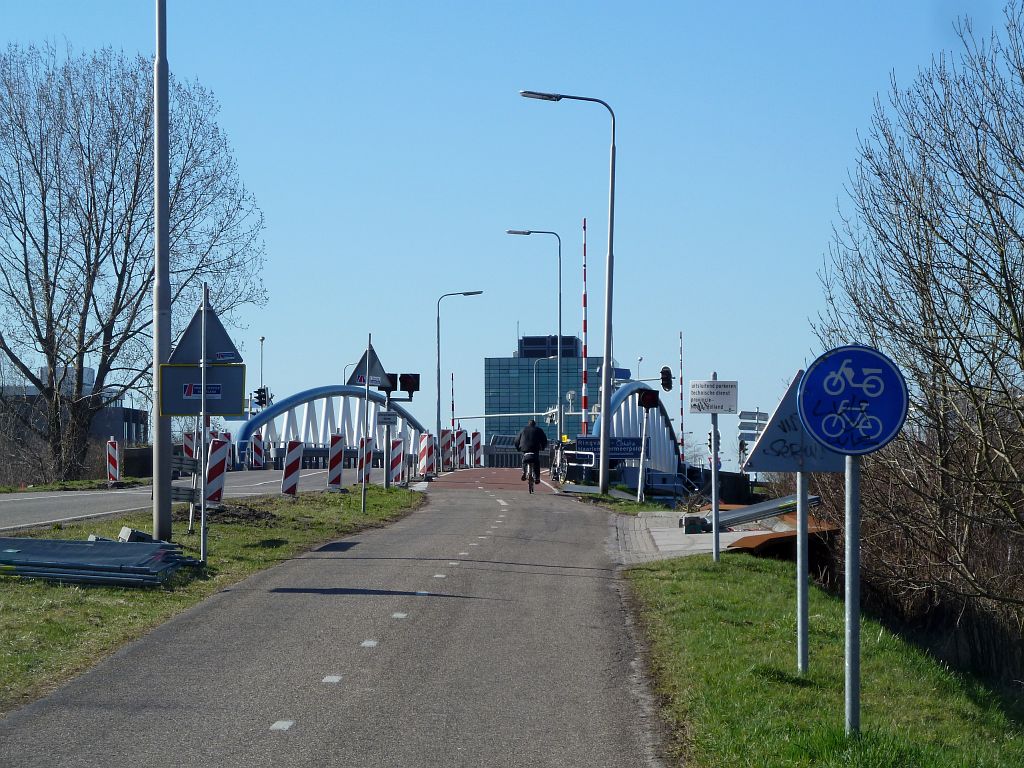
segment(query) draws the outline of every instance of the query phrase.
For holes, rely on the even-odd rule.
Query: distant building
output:
[[[98,439],[106,440],[111,436],[127,445],[148,443],[150,438],[149,431],[150,414],[148,410],[125,406],[122,397],[111,401],[94,416],[90,428],[90,435]],[[4,401],[9,408],[17,409],[23,412],[38,411],[44,406],[35,387],[26,383],[19,385],[5,385],[0,390]],[[95,372],[90,368],[83,368],[83,393],[92,393],[95,380]],[[60,378],[62,392],[69,395],[72,391],[73,371],[64,369]],[[38,376],[43,379],[47,378],[47,369],[39,369]]]
[[[517,435],[532,414],[539,411],[537,421],[553,442],[558,438],[556,425],[544,423],[543,413],[556,405],[557,359],[544,359],[556,356],[558,348],[558,336],[526,336],[519,339],[517,352],[511,357],[485,357],[485,414],[501,413],[518,414],[499,418],[487,418],[485,426],[487,438],[496,435]],[[562,352],[562,405],[566,414],[571,410],[578,413],[581,409],[582,357],[582,341],[574,336],[563,336],[561,340]],[[591,410],[598,401],[599,380],[597,373],[602,361],[599,357],[588,357],[588,397]],[[566,415],[564,419],[565,433],[573,440],[580,432],[580,415]],[[570,391],[574,393],[571,407],[564,394]]]

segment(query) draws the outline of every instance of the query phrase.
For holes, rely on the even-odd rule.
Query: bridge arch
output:
[[[343,385],[327,385],[296,393],[270,406],[243,423],[238,436],[238,444],[240,451],[245,449],[255,432],[262,429],[264,442],[272,444],[296,439],[310,445],[329,445],[331,434],[339,433],[344,436],[346,446],[356,446],[361,429],[365,407],[369,407],[370,433],[379,448],[383,448],[385,429],[376,425],[376,416],[386,402],[385,394],[372,390],[368,392],[362,387]],[[419,436],[428,430],[399,403],[391,402],[390,408],[399,415],[399,424],[392,434],[407,440],[405,452],[415,452],[418,448]],[[352,401],[355,405],[353,414]]]
[[[678,472],[678,442],[665,404],[659,400],[658,409],[652,409],[648,417],[648,433],[650,440],[650,454],[648,467],[656,471],[674,473]],[[630,382],[623,385],[613,393],[610,399],[611,425],[611,437],[641,437],[644,417],[643,410],[639,404],[638,393],[643,390],[654,389],[643,382]],[[600,420],[595,423],[594,433],[600,435]],[[628,465],[639,463],[635,460],[624,462]]]

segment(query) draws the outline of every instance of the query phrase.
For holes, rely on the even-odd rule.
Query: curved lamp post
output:
[[[534,363],[533,368],[533,406],[534,416],[537,416],[537,401],[536,397],[537,383],[537,367],[538,363],[547,360],[556,359],[556,356],[549,356],[544,358],[537,358]]]
[[[440,446],[441,418],[441,393],[440,360],[440,304],[442,299],[449,296],[470,296],[483,294],[482,290],[469,291],[445,293],[438,298],[437,303],[436,343],[437,355],[437,388],[436,411],[436,438]]]
[[[556,102],[564,99],[596,103],[605,107],[611,116],[610,172],[609,189],[608,238],[606,264],[605,309],[605,324],[600,399],[600,446],[599,489],[600,493],[607,493],[609,485],[608,456],[611,424],[610,404],[611,390],[612,346],[613,250],[614,218],[615,166],[615,115],[610,106],[601,99],[563,94],[522,90],[519,95],[528,98]]]
[[[505,233],[512,235],[548,234],[554,236],[557,240],[558,249],[557,256],[557,266],[558,270],[557,281],[558,298],[557,305],[558,312],[557,325],[558,340],[556,347],[557,368],[556,381],[556,399],[558,434],[559,443],[564,432],[563,419],[561,375],[562,364],[561,353],[562,331],[562,306],[561,267],[561,240],[559,234],[553,231],[535,230],[509,230]]]

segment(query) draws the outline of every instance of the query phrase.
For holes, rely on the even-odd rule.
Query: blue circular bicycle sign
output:
[[[862,455],[878,450],[893,439],[903,426],[908,410],[908,394],[905,380],[896,365],[878,350],[860,345],[848,345],[826,352],[811,364],[801,379],[798,391],[798,408],[800,420],[808,433],[817,441],[837,452],[849,455]]]

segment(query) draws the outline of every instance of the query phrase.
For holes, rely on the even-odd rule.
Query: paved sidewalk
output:
[[[610,514],[608,547],[610,554],[622,565],[629,566],[652,561],[700,553],[710,553],[713,549],[713,533],[687,534],[677,525],[680,515],[679,511],[643,512],[637,515]],[[731,543],[752,534],[751,529],[741,531],[719,532],[720,549],[725,550]]]

